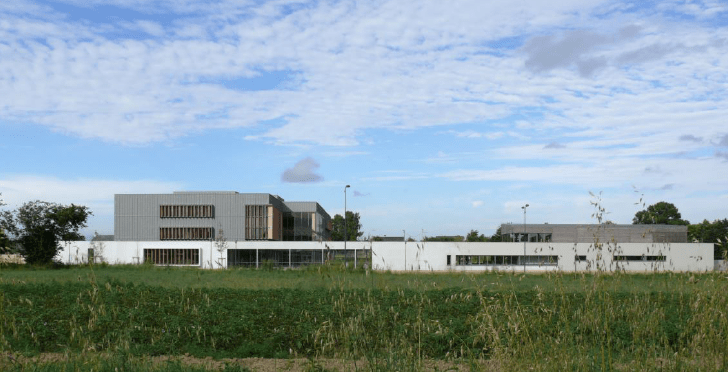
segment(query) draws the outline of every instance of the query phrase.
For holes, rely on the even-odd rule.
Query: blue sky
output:
[[[114,193],[165,193],[177,190],[230,190],[279,194],[287,200],[316,200],[332,215],[343,212],[346,183],[348,208],[361,213],[365,235],[455,235],[476,229],[489,235],[502,223],[523,223],[522,205],[529,203],[529,223],[593,223],[592,193],[600,194],[609,220],[627,224],[644,203],[673,202],[690,222],[728,217],[728,91],[728,4],[723,1],[624,2],[587,0],[551,2],[535,1],[299,1],[89,0],[33,1],[0,2],[0,194],[9,209],[34,199],[88,205],[94,213],[86,232],[112,233]]]

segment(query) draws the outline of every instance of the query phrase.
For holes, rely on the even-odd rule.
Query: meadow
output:
[[[0,370],[64,371],[81,370],[258,370],[247,358],[264,358],[275,363],[275,369],[411,371],[426,370],[681,370],[728,370],[728,276],[724,273],[663,273],[641,274],[607,273],[559,273],[531,274],[490,272],[473,274],[455,273],[403,273],[348,271],[334,264],[293,270],[203,270],[187,268],[94,265],[52,269],[0,266]]]

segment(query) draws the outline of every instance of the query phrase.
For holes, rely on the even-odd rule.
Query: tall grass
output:
[[[55,365],[82,362],[82,355],[127,355],[130,361],[143,367],[147,356],[170,355],[222,358],[256,357],[277,358],[305,357],[313,360],[336,358],[357,361],[355,369],[415,371],[430,368],[433,360],[442,360],[448,366],[478,370],[725,370],[728,366],[728,323],[726,319],[728,279],[724,273],[598,274],[551,273],[536,275],[505,273],[459,274],[405,274],[350,272],[327,266],[285,271],[243,270],[218,271],[144,267],[84,267],[55,270],[5,269],[0,273],[0,354],[29,356],[56,353],[70,356]],[[95,370],[107,362],[108,357],[88,357]]]

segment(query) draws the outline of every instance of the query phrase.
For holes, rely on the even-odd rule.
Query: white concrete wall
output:
[[[591,243],[526,243],[526,255],[541,255],[548,256],[555,255],[559,257],[558,266],[526,266],[526,271],[547,271],[552,270],[575,271],[603,269],[608,271],[612,270],[641,271],[667,270],[676,271],[709,271],[713,269],[713,245],[701,243],[627,243],[614,246],[602,246],[601,250],[595,249]],[[379,270],[436,271],[480,271],[489,270],[524,271],[524,266],[510,266],[456,265],[456,255],[523,255],[524,249],[523,243],[466,243],[444,242],[409,242],[405,245],[401,242],[374,242],[374,268]],[[643,255],[666,255],[666,262],[616,262],[612,260],[612,255],[627,255],[636,256]],[[575,262],[575,255],[586,255],[586,262]],[[451,265],[447,267],[447,255],[451,255]]]
[[[714,263],[714,270],[717,271],[728,271],[728,261],[724,260],[715,260]]]
[[[69,264],[88,263],[88,250],[94,245],[95,263],[105,262],[111,264],[141,264],[144,260],[143,253],[145,249],[161,249],[165,248],[184,249],[200,249],[200,268],[214,268],[227,267],[227,252],[219,253],[214,243],[210,241],[151,241],[147,242],[119,241],[96,242],[80,241],[70,241],[61,243],[62,251],[56,256],[56,260]],[[329,249],[344,250],[344,242],[296,242],[242,241],[238,242],[230,241],[226,243],[228,249],[300,249],[325,250]],[[370,249],[369,243],[357,242],[347,242],[347,250],[362,249]]]
[[[599,249],[588,243],[526,243],[526,255],[558,256],[558,266],[526,266],[526,271],[547,271],[552,270],[577,271],[602,269],[608,271],[620,270],[633,271],[710,271],[714,270],[713,245],[705,243],[627,243],[616,245],[606,245]],[[523,255],[524,248],[523,243],[402,242],[347,242],[347,250],[373,250],[372,263],[375,270],[410,271],[483,271],[490,270],[523,271],[523,266],[515,265],[486,266],[482,265],[457,265],[456,255],[505,255],[518,256]],[[201,268],[213,268],[226,267],[227,252],[220,255],[211,241],[156,241],[152,242],[97,242],[95,255],[110,264],[135,264],[143,262],[143,249],[148,248],[196,248],[201,250]],[[344,250],[344,242],[292,242],[243,241],[228,243],[228,249],[321,249]],[[62,242],[63,251],[56,258],[65,263],[88,263],[87,251],[92,242]],[[667,258],[664,262],[645,261],[635,262],[615,262],[612,255],[662,255]],[[586,262],[575,262],[575,255],[586,255]],[[447,265],[447,255],[451,255],[451,265]],[[103,252],[99,252],[99,244],[103,244]],[[357,262],[360,267],[364,262]]]

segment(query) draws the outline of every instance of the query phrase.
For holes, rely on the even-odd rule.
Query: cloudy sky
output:
[[[0,192],[9,209],[32,199],[89,205],[94,213],[87,232],[112,233],[114,193],[164,193],[179,190],[229,190],[278,194],[287,200],[317,200],[332,216],[344,210],[344,185],[349,209],[360,212],[365,235],[463,235],[473,228],[490,235],[502,223],[523,223],[522,205],[528,203],[528,223],[587,223],[593,221],[592,193],[599,195],[611,221],[628,224],[642,203],[673,202],[690,222],[728,217],[728,4],[724,1],[487,1],[369,0],[363,1],[157,0],[0,1]]]

